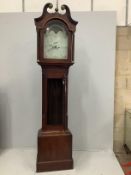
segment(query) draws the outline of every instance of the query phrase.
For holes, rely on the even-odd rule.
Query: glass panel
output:
[[[68,47],[68,36],[64,26],[63,23],[60,22],[56,20],[56,21],[49,22],[49,24],[47,26],[46,31],[44,35],[44,58],[53,59],[67,59]]]
[[[48,79],[48,89],[47,96],[48,94],[47,98],[48,102],[47,111],[47,124],[50,125],[61,125],[63,122],[63,99],[64,101],[63,96],[63,80],[61,79]]]

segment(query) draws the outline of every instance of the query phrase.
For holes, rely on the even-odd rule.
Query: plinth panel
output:
[[[43,132],[41,129],[38,134],[38,146],[37,165],[37,172],[49,171],[58,170],[62,170],[71,169],[73,168],[72,151],[72,136],[70,132],[68,131],[61,131]]]

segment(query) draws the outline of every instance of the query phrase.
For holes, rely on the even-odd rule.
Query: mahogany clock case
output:
[[[72,19],[70,13],[68,6],[64,5],[62,6],[62,10],[66,10],[64,14],[60,14],[57,10],[55,13],[49,13],[47,8],[53,8],[52,4],[47,3],[44,8],[43,13],[40,17],[35,19],[35,23],[37,32],[37,63],[41,66],[42,70],[42,127],[38,133],[38,144],[37,167],[37,172],[57,170],[64,170],[73,168],[72,150],[72,135],[68,128],[68,74],[69,68],[74,62],[74,33],[76,28],[77,22]],[[68,37],[68,41],[67,58],[63,59],[46,58],[44,52],[45,52],[44,47],[44,39],[45,35],[44,34],[49,23],[53,23],[58,22],[63,24],[67,33]]]

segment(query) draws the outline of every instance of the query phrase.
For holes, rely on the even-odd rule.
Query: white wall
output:
[[[125,9],[126,5],[126,0],[94,0],[94,11],[103,11],[101,10],[106,11],[117,11],[117,25],[125,25],[125,21],[126,7]]]
[[[75,63],[70,70],[69,79],[69,127],[73,134],[74,149],[87,150],[112,149],[113,139],[113,128],[114,84],[115,50],[115,27],[116,23],[115,18],[115,14],[111,12],[102,12],[86,13],[79,12],[73,13],[74,19],[78,20],[79,22],[77,29],[76,36]],[[12,14],[0,14],[0,20],[1,24],[0,31],[0,97],[0,146],[5,147],[13,147],[36,146],[37,132],[41,125],[41,68],[36,62],[36,32],[33,19],[41,14],[36,13]]]
[[[22,0],[3,0],[5,1],[1,0],[0,1],[0,12],[22,12]]]
[[[128,11],[129,9],[129,13],[128,22],[130,26],[131,24],[131,0],[129,2],[129,7]]]
[[[73,1],[67,0],[66,1],[64,0],[60,0],[59,3],[59,5],[64,4],[68,4],[72,11],[90,11],[91,1],[84,0],[80,1],[82,0]],[[51,2],[55,5],[53,6],[56,6],[56,0],[50,0],[52,1],[46,0],[43,3],[43,0],[39,0],[39,3],[38,0],[33,0],[33,3],[32,0],[28,0],[26,1],[25,2],[25,11],[30,12],[34,11],[37,12],[42,10],[43,4],[45,4],[47,2]]]
[[[21,12],[22,10],[22,1],[24,2],[24,10],[27,12],[41,12],[43,7],[45,3],[50,2],[51,2],[55,5],[56,4],[56,0],[19,0],[3,0],[5,1],[0,0],[0,12]],[[120,25],[125,25],[125,18],[126,4],[126,0],[93,0],[93,7],[94,11],[117,11],[117,25],[122,26]],[[91,0],[59,0],[59,4],[63,4],[64,3],[68,5],[72,11],[91,11]],[[129,17],[128,22],[131,23],[130,7],[129,8]],[[129,0],[129,7],[131,3],[131,0]]]

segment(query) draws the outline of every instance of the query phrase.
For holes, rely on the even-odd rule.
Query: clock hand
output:
[[[50,51],[53,49],[59,49],[61,47],[53,46],[47,50]]]
[[[56,45],[51,47],[54,49],[57,49],[61,47],[58,46]]]

